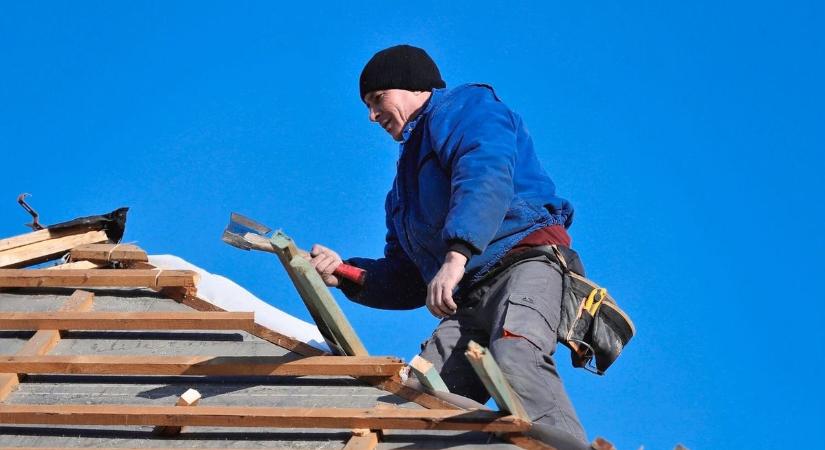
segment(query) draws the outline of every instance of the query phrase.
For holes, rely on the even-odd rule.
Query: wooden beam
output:
[[[28,330],[49,329],[72,330],[250,330],[254,322],[254,313],[250,312],[112,312],[37,312],[33,313],[23,312],[1,312],[0,317],[0,330]]]
[[[405,366],[400,359],[389,357],[360,357],[330,356],[308,357],[297,359],[293,356],[164,356],[72,355],[16,356],[0,356],[0,372],[51,374],[139,375],[200,375],[223,376],[304,376],[315,375],[346,376],[394,376]]]
[[[188,408],[169,406],[94,405],[58,405],[0,404],[0,424],[9,424],[148,426],[159,426],[261,427],[274,428],[344,428],[397,429],[470,430],[493,432],[527,431],[531,424],[513,416],[491,411],[432,410],[399,408],[390,410],[355,408],[287,408],[253,407],[203,406]]]
[[[419,355],[417,355],[409,364],[411,370],[420,382],[427,388],[433,391],[449,392],[448,388],[433,364],[428,361]]]
[[[174,287],[194,287],[197,280],[197,272],[186,270],[93,269],[85,270],[68,269],[59,271],[44,269],[0,269],[0,287],[146,287],[151,288]]]
[[[16,354],[19,356],[39,356],[47,354],[59,342],[61,337],[59,329],[39,329]],[[69,298],[57,311],[58,313],[71,312],[84,313],[92,310],[94,294],[86,291],[76,290]]]
[[[30,244],[7,249],[0,252],[0,268],[6,268],[23,267],[54,259],[66,253],[72,248],[84,244],[108,242],[109,239],[104,230],[94,230],[92,231],[85,231],[80,234],[71,234]]]
[[[292,239],[281,232],[277,232],[270,240],[271,244],[304,302],[322,334],[327,340],[334,353],[352,356],[367,356],[368,352],[340,308],[318,273],[302,255]]]
[[[199,402],[201,398],[201,394],[195,389],[189,389],[180,396],[175,406],[182,407],[187,407],[196,406]],[[153,431],[154,434],[167,437],[176,436],[180,434],[183,430],[183,427],[179,426],[156,426]]]
[[[490,353],[483,347],[471,340],[465,354],[473,368],[492,397],[501,410],[509,412],[522,420],[530,422],[530,419],[521,402],[509,384],[500,368]]]
[[[404,399],[415,403],[429,409],[447,409],[464,410],[462,408],[426,392],[416,389],[404,384],[401,380],[399,375],[387,378],[373,377],[360,377],[359,379],[368,383],[375,387],[391,393]]]
[[[347,442],[343,450],[371,450],[375,449],[378,443],[378,434],[368,429],[356,429],[352,431],[352,436]]]
[[[79,261],[83,260],[101,263],[106,263],[114,261],[123,262],[148,262],[148,256],[146,252],[138,246],[130,244],[87,244],[72,248],[70,251],[70,256],[73,261]]]
[[[60,339],[60,334],[58,330],[38,330],[16,354],[19,356],[40,356],[44,355],[57,345]],[[73,311],[82,312],[89,311],[92,309],[94,296],[91,292],[77,290],[69,298],[57,311],[64,312]],[[21,376],[17,370],[12,370],[7,373],[0,373],[0,403],[15,389],[15,387],[19,384]]]

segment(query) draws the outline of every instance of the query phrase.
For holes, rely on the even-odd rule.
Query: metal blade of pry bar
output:
[[[233,212],[230,217],[230,221],[222,236],[223,241],[231,245],[248,251],[251,247],[244,237],[248,233],[265,236],[272,230],[268,227],[244,216]]]

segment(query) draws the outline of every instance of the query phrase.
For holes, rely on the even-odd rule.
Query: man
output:
[[[385,202],[387,231],[384,259],[351,258],[347,262],[368,271],[363,287],[339,278],[332,273],[342,261],[336,252],[317,244],[311,249],[312,263],[328,285],[339,287],[350,300],[372,307],[387,309],[412,309],[424,305],[441,321],[430,339],[422,343],[422,356],[438,368],[450,391],[484,403],[490,397],[463,354],[470,339],[489,348],[535,423],[568,433],[583,443],[586,437],[561,383],[553,358],[560,315],[562,280],[560,268],[548,258],[521,250],[544,245],[571,246],[566,229],[572,223],[573,209],[569,202],[555,195],[555,185],[541,167],[522,119],[501,102],[489,85],[471,84],[448,90],[436,65],[423,49],[402,45],[377,52],[361,71],[360,94],[369,111],[369,119],[385,129],[401,146],[396,177]]]

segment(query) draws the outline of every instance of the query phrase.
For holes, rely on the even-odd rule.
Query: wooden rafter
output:
[[[56,374],[156,375],[202,375],[225,376],[268,376],[272,375],[295,376],[319,375],[342,376],[389,376],[396,375],[403,367],[403,363],[400,359],[388,357],[355,357],[333,356],[309,357],[297,359],[293,356],[131,356],[109,355],[51,355],[47,356],[0,356],[0,371],[23,373]]]
[[[50,329],[73,330],[250,330],[254,322],[254,313],[250,312],[82,312],[2,312],[0,316],[0,330],[27,330]]]
[[[257,323],[256,322],[250,333],[257,337],[303,356],[318,356],[328,354],[322,350],[316,348],[294,338],[290,337]],[[191,289],[181,288],[164,288],[159,291],[168,297],[181,303],[182,304],[198,311],[208,311],[225,312],[227,311],[212,303],[197,296],[195,292]]]
[[[171,426],[256,427],[279,428],[334,428],[469,430],[496,432],[509,432],[524,431],[530,428],[530,423],[512,416],[490,411],[429,410],[425,409],[297,408],[200,406],[193,408],[183,408],[172,406],[89,405],[60,405],[0,404],[0,424],[96,425]]]
[[[31,337],[17,353],[18,356],[26,357],[29,356],[40,356],[44,355],[57,345],[60,339],[60,332],[55,329],[43,330],[39,330]],[[71,311],[80,312],[91,311],[94,297],[92,293],[78,290],[73,293],[71,297],[57,310],[60,312],[69,312]],[[20,376],[18,371],[11,370],[6,373],[0,373],[0,401],[3,401],[13,390],[18,385],[20,380]]]
[[[96,269],[82,270],[73,269],[61,270],[35,269],[30,270],[20,269],[0,269],[0,287],[145,287],[152,288],[175,287],[194,287],[197,280],[197,272],[185,270]]]

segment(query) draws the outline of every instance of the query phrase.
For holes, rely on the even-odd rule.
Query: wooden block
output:
[[[196,390],[192,389],[189,389],[180,396],[175,406],[182,407],[194,406],[197,405],[202,395]],[[178,435],[183,431],[183,427],[179,426],[156,426],[153,431],[157,435],[169,437]]]
[[[386,377],[397,375],[404,363],[399,359],[390,357],[367,357],[321,356],[298,358],[291,356],[170,356],[69,355],[15,356],[0,356],[0,372],[51,374],[126,375],[253,376],[302,376],[319,375],[342,376],[382,376]]]
[[[348,440],[343,450],[371,450],[375,449],[378,443],[378,434],[367,429],[355,429],[353,433],[352,437]]]
[[[529,416],[526,412],[518,396],[514,393],[501,370],[489,352],[483,347],[471,340],[465,354],[477,374],[486,388],[501,410],[509,412],[524,421],[530,422]]]
[[[198,278],[197,272],[186,270],[149,270],[127,269],[100,269],[78,270],[74,269],[60,270],[36,269],[27,270],[23,269],[0,269],[0,287],[145,287],[152,288],[175,287],[194,287]]]
[[[70,256],[73,261],[79,261],[84,260],[102,263],[106,263],[114,261],[123,262],[148,262],[148,257],[145,251],[136,245],[128,244],[87,244],[72,248],[70,252]]]
[[[57,258],[68,252],[72,248],[84,244],[108,242],[108,237],[104,231],[100,230],[86,231],[80,234],[72,234],[52,239],[45,240],[27,245],[15,247],[0,252],[0,268],[24,267]]]
[[[278,428],[318,428],[347,429],[358,428],[383,429],[472,430],[494,432],[517,432],[529,430],[531,424],[514,416],[490,411],[436,410],[399,408],[388,410],[356,408],[293,408],[202,406],[187,408],[172,406],[88,405],[56,405],[0,404],[0,424],[83,425],[122,425],[126,423],[133,426],[159,426],[257,427]]]
[[[0,330],[36,330],[40,329],[63,330],[250,330],[254,323],[254,313],[249,312],[86,312],[37,312],[33,313],[7,312],[0,313]]]
[[[76,261],[74,262],[64,263],[49,267],[44,268],[47,270],[62,270],[73,269],[78,270],[97,269],[106,266],[89,261]]]
[[[431,363],[419,355],[417,355],[409,364],[410,368],[422,385],[433,391],[449,392],[449,390],[438,372]]]

